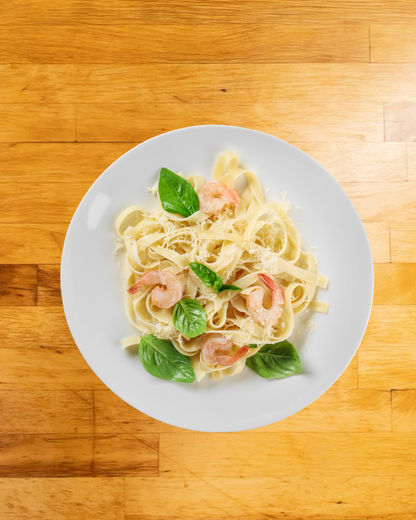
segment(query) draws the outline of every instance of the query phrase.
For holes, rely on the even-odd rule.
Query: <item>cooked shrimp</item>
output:
[[[183,284],[179,277],[168,271],[150,271],[146,273],[128,289],[128,294],[134,294],[139,291],[142,287],[156,285],[152,292],[152,300],[153,304],[160,308],[166,309],[175,305],[183,296]]]
[[[201,344],[201,352],[204,359],[209,363],[215,365],[229,366],[233,365],[249,351],[249,347],[247,345],[241,348],[232,355],[228,354],[219,354],[218,351],[223,352],[230,351],[233,345],[232,341],[219,334],[213,333],[211,334],[206,334]]]
[[[260,279],[271,289],[271,296],[272,304],[269,310],[263,307],[264,289],[259,287],[247,295],[246,302],[247,309],[253,321],[261,325],[273,325],[277,323],[283,312],[283,307],[285,300],[283,289],[269,277],[263,274],[259,274]]]
[[[226,204],[238,206],[240,201],[240,197],[236,190],[233,189],[220,182],[211,182],[213,183],[208,183],[199,191],[198,195],[200,203],[200,209],[204,212],[212,214],[216,214],[220,212]]]

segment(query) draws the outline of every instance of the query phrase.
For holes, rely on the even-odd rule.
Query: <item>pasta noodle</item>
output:
[[[199,210],[187,217],[165,211],[160,202],[158,208],[150,214],[138,206],[127,208],[116,220],[117,233],[124,243],[126,254],[126,286],[129,287],[148,271],[169,271],[180,278],[184,287],[184,297],[198,301],[204,308],[207,319],[206,333],[218,333],[232,340],[236,350],[248,344],[257,345],[232,366],[209,365],[201,354],[201,337],[189,338],[181,334],[173,325],[173,308],[165,309],[155,306],[151,298],[153,286],[146,286],[134,295],[126,294],[126,308],[129,319],[141,334],[154,334],[157,338],[171,341],[179,352],[190,357],[198,381],[208,373],[215,379],[240,373],[247,358],[256,354],[263,345],[281,342],[292,334],[296,317],[307,309],[327,313],[328,304],[314,300],[316,287],[326,288],[329,280],[317,272],[316,256],[303,250],[300,237],[286,210],[286,204],[274,201],[265,203],[261,182],[253,172],[239,167],[237,155],[225,151],[214,165],[213,176],[216,181],[235,188],[245,182],[246,186],[240,192],[239,206],[226,205],[216,216]],[[284,290],[284,304],[283,313],[275,325],[260,325],[253,321],[247,308],[246,297],[259,286],[266,290],[265,308],[270,304],[270,292],[259,277],[260,272],[272,277]],[[189,262],[199,262],[217,273],[226,283],[238,286],[242,291],[225,291],[218,294],[204,284],[189,267]],[[204,187],[203,177],[193,175],[187,178],[197,193]],[[122,340],[123,349],[137,343],[141,339],[136,336]]]

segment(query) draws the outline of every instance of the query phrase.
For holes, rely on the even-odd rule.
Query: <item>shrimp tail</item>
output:
[[[144,285],[142,281],[142,279],[141,279],[137,281],[131,286],[131,287],[127,289],[127,292],[131,295],[132,295],[138,292]]]
[[[248,345],[245,345],[245,346],[238,350],[232,357],[232,362],[233,364],[243,357],[248,353],[250,349]]]
[[[276,287],[276,283],[270,278],[267,276],[263,274],[259,274],[259,278],[265,283],[265,285],[271,289],[273,289]]]

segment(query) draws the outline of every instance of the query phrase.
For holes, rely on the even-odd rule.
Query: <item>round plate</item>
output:
[[[326,170],[306,154],[289,144],[270,135],[244,128],[214,125],[186,128],[163,134],[137,146],[122,156],[101,175],[85,195],[70,224],[63,249],[61,283],[64,310],[71,332],[78,347],[90,367],[107,386],[127,403],[144,413],[166,423],[188,429],[215,432],[229,432],[256,428],[284,419],[309,405],[329,388],[348,366],[360,343],[369,320],[373,291],[373,271],[371,251],[364,228],[354,207],[340,186]],[[237,153],[241,164],[257,174],[267,192],[267,200],[282,200],[282,192],[286,192],[293,207],[291,215],[301,234],[304,249],[317,248],[320,272],[330,278],[328,290],[318,290],[317,297],[331,305],[328,315],[304,313],[299,317],[296,330],[289,339],[299,351],[303,369],[301,374],[283,380],[265,380],[247,368],[239,375],[215,382],[206,376],[200,383],[186,384],[174,383],[154,378],[145,371],[136,355],[121,350],[120,340],[138,332],[130,323],[125,312],[123,268],[113,254],[115,246],[115,218],[127,206],[136,205],[151,208],[154,197],[145,190],[156,184],[161,166],[186,174],[197,173],[210,181],[215,160],[225,149]],[[311,319],[318,325],[317,330],[307,338],[307,323]]]

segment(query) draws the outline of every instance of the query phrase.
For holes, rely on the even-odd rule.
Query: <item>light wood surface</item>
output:
[[[0,30],[0,514],[1,520],[197,520],[201,519],[237,520],[413,520],[416,516],[416,3],[412,0],[239,0],[88,0],[11,0],[1,5]],[[137,143],[174,128],[207,123],[242,125],[272,133],[299,147],[326,167],[348,194],[363,221],[371,244],[375,271],[374,305],[368,328],[357,354],[336,384],[308,408],[283,421],[253,431],[226,435],[189,432],[163,424],[131,408],[106,388],[83,360],[65,322],[59,287],[59,266],[66,230],[75,209],[91,184],[110,163]]]

